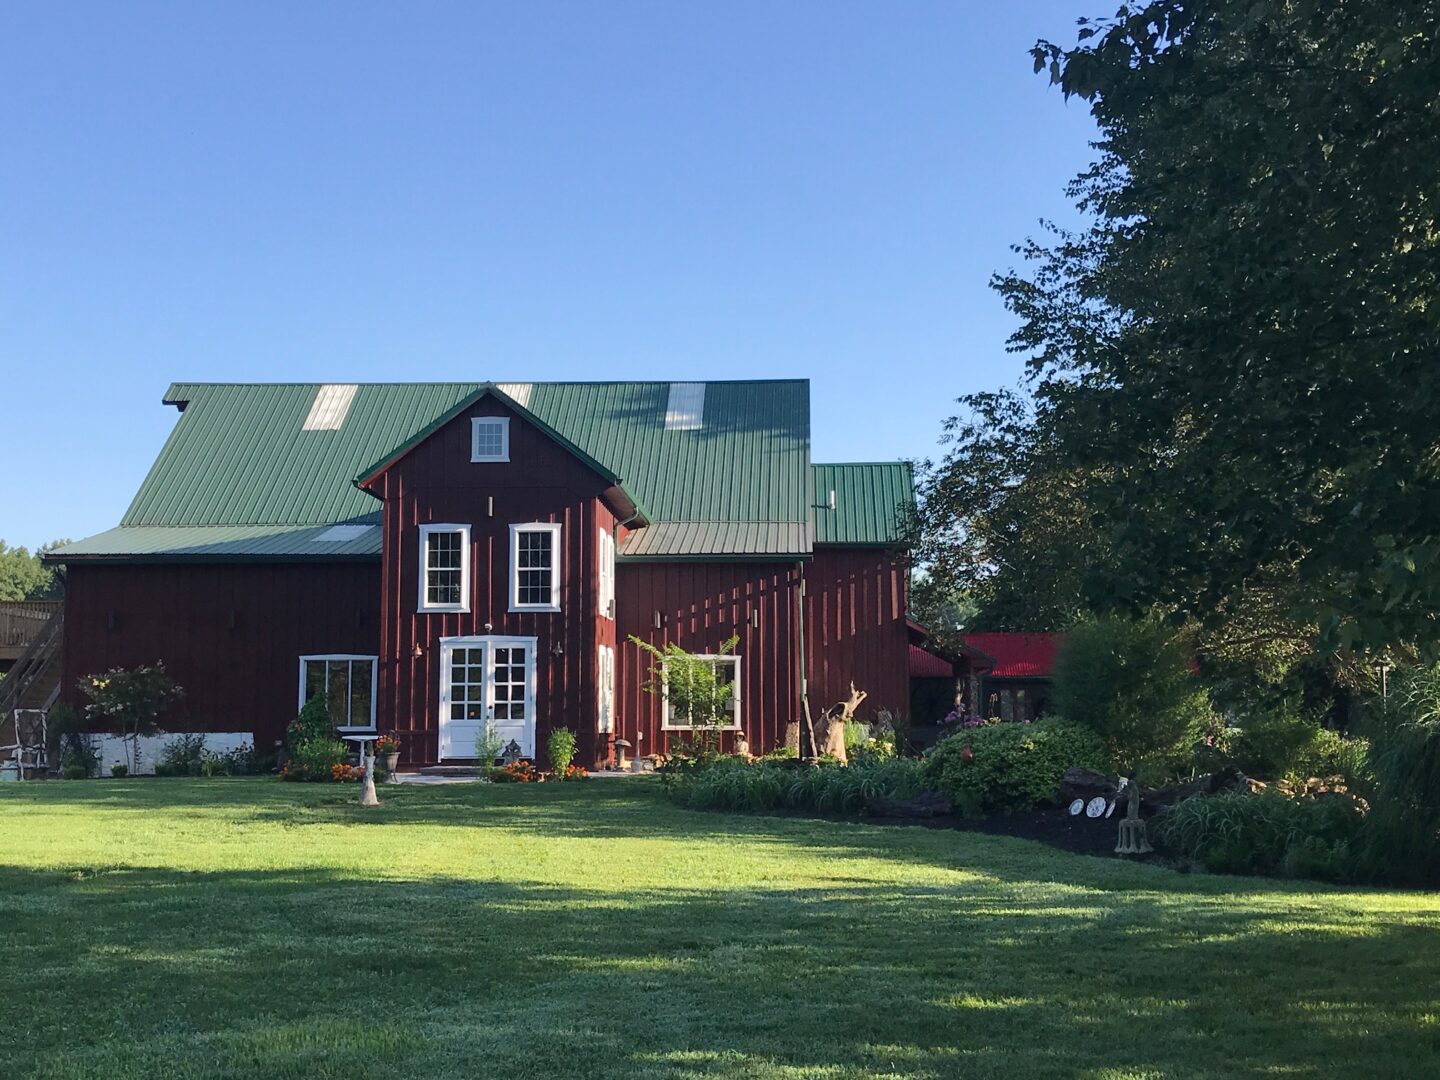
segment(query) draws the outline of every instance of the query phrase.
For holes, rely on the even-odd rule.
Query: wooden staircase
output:
[[[16,709],[48,709],[59,696],[61,672],[61,645],[63,634],[63,606],[56,608],[32,639],[0,683],[0,723],[8,725]]]

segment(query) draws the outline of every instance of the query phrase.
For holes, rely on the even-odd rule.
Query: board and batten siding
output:
[[[645,689],[650,680],[651,657],[628,639],[633,635],[660,648],[672,641],[691,653],[714,653],[732,635],[740,636],[735,651],[740,657],[741,701],[740,724],[754,752],[759,753],[783,744],[786,723],[799,718],[799,657],[797,627],[798,569],[795,563],[697,562],[622,563],[617,574],[618,637],[617,674],[617,734],[632,742],[631,755],[665,754],[671,734],[662,730],[662,705],[659,696]],[[733,748],[735,735],[728,731],[722,736],[725,749]],[[662,625],[654,627],[657,611]]]
[[[869,722],[881,708],[898,713],[909,712],[908,634],[907,629],[908,578],[905,566],[892,551],[881,548],[816,546],[813,560],[805,564],[807,677],[811,706],[816,714],[848,697],[851,681],[868,695],[858,718]]]
[[[103,564],[74,561],[67,566],[61,691],[63,700],[80,707],[86,702],[76,683],[83,675],[162,661],[186,694],[162,721],[163,728],[179,732],[252,732],[259,753],[273,753],[298,709],[300,656],[331,653],[378,654],[380,565],[376,561],[240,563]]]
[[[599,500],[608,483],[565,448],[496,399],[486,397],[445,424],[373,480],[368,489],[383,499],[379,704],[381,729],[400,731],[403,766],[420,766],[438,762],[441,689],[441,637],[477,635],[536,637],[536,751],[541,760],[550,730],[563,725],[576,731],[582,763],[595,756],[598,528],[614,519]],[[560,524],[560,612],[509,612],[510,525],[533,522]],[[419,612],[420,530],[422,524],[461,524],[470,526],[469,612]],[[471,417],[509,416],[509,462],[471,462]]]

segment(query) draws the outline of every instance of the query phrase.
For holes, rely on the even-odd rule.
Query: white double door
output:
[[[504,746],[513,740],[519,745],[522,756],[535,757],[535,678],[536,638],[530,637],[471,636],[446,638],[441,640],[441,713],[439,723],[439,759],[475,758],[476,742],[488,723]]]

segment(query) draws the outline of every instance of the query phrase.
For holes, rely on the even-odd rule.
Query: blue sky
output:
[[[1022,363],[1003,347],[1014,323],[986,282],[1041,218],[1072,219],[1061,188],[1091,158],[1089,113],[1032,74],[1027,49],[1038,36],[1072,42],[1076,16],[1104,12],[1083,0],[993,5],[954,3],[541,3],[35,4],[8,7],[0,59],[0,343],[7,453],[21,453],[0,500],[0,538],[30,546],[115,525],[178,415],[158,402],[170,380],[402,380],[810,377],[816,460],[925,458],[958,394],[1017,381]]]

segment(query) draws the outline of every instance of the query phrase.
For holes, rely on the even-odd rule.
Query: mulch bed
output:
[[[934,827],[994,834],[1038,841],[1072,853],[1113,857],[1118,837],[1119,809],[1114,817],[1090,819],[1082,815],[1070,817],[1064,808],[1048,808],[1040,810],[976,819],[953,817],[938,818],[922,823]]]

